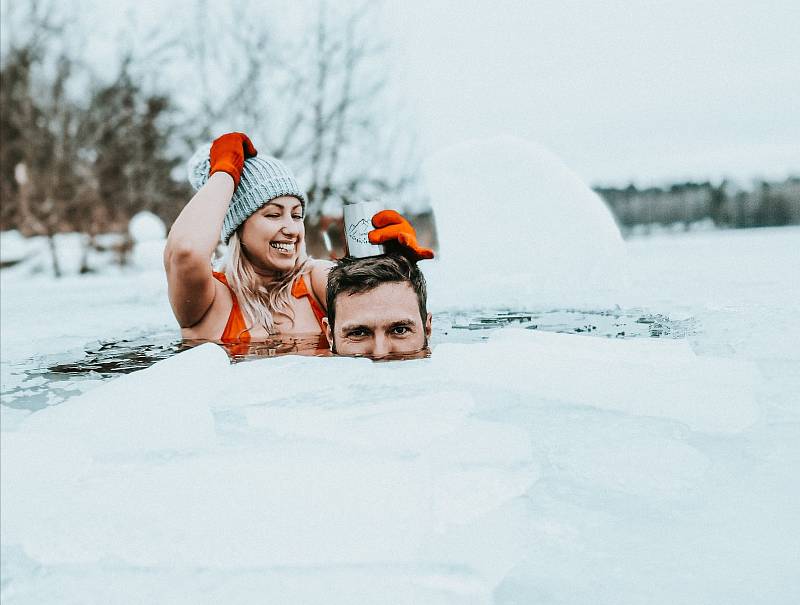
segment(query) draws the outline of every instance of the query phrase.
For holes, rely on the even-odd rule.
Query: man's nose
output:
[[[392,351],[392,341],[383,334],[376,334],[370,356],[374,358],[380,358],[389,355]]]

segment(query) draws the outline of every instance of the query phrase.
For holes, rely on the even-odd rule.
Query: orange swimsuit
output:
[[[236,296],[223,273],[213,272],[213,276],[219,281],[228,287],[231,294],[233,303],[229,317],[220,340],[224,343],[249,343],[251,339],[247,326]],[[324,332],[322,319],[326,314],[309,290],[303,276],[299,276],[293,284],[291,293],[297,299],[307,297],[320,328]]]

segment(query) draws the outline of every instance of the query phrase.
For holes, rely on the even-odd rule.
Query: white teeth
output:
[[[284,252],[293,252],[295,245],[294,243],[278,242],[271,242],[270,245],[271,247]]]

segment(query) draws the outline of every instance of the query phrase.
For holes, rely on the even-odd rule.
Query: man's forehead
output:
[[[340,293],[336,298],[336,310],[337,324],[344,323],[353,323],[364,324],[368,322],[390,323],[396,321],[412,321],[419,320],[419,308],[416,294],[409,282],[389,282],[365,292],[355,293]]]

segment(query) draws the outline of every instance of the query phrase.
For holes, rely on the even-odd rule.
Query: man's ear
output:
[[[333,351],[334,344],[333,333],[332,328],[329,322],[328,317],[324,317],[322,320],[326,338],[329,344],[331,351]]]
[[[430,337],[431,336],[432,326],[432,315],[429,311],[427,317],[425,324],[425,329],[426,337]]]

